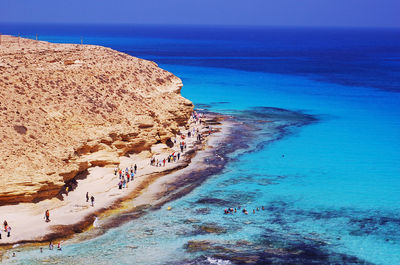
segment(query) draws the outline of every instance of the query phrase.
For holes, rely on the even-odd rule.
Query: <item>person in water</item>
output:
[[[49,250],[53,250],[54,247],[52,241],[50,241],[49,246]]]

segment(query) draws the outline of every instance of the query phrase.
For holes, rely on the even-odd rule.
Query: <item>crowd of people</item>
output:
[[[126,188],[128,188],[128,183],[131,181],[133,181],[137,172],[137,166],[136,164],[133,166],[131,165],[130,169],[126,168],[123,170],[118,167],[117,166],[114,170],[114,174],[115,176],[119,175],[119,179],[118,186],[119,189]]]
[[[241,206],[238,206],[238,208],[228,208],[224,209],[224,214],[232,214],[237,213],[237,210],[241,210],[244,214],[248,215],[248,211],[245,208],[241,209]],[[262,207],[257,207],[254,209],[253,210],[253,214],[257,213],[256,212],[256,211],[260,211],[260,208],[263,212],[265,210],[264,206],[260,206]]]

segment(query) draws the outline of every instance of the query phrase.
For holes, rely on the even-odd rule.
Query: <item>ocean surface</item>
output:
[[[63,251],[45,251],[41,253],[36,249],[16,248],[17,256],[6,261],[17,264],[40,264],[44,262],[66,264],[118,264],[238,264],[249,261],[259,264],[310,264],[400,264],[400,30],[390,29],[292,28],[154,26],[24,25],[12,24],[0,24],[0,32],[32,38],[56,42],[81,43],[102,45],[142,58],[152,60],[181,78],[184,84],[182,95],[193,101],[197,108],[229,115],[246,127],[237,129],[234,144],[236,150],[223,153],[227,162],[223,171],[213,175],[190,193],[168,204],[173,210],[160,209],[149,211],[139,218],[103,232],[100,236],[77,242],[65,242]],[[249,210],[249,216],[242,213],[223,215],[223,209],[240,206]],[[268,121],[283,125],[272,131]],[[95,229],[102,229],[100,219]]]

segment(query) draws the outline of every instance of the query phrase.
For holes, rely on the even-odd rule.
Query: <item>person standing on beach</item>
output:
[[[94,207],[94,199],[95,199],[93,195],[91,197],[91,206]]]
[[[136,174],[137,169],[137,165],[135,163],[134,168],[134,174]]]
[[[11,227],[9,226],[7,226],[7,237],[10,237],[11,229]]]
[[[2,230],[0,228],[0,239],[2,239]]]
[[[50,216],[48,208],[45,212],[45,220],[46,222],[50,222],[49,216]]]
[[[89,202],[89,195],[87,191],[86,196],[86,202]]]
[[[3,222],[4,227],[4,231],[7,232],[7,228],[8,224],[6,220]]]

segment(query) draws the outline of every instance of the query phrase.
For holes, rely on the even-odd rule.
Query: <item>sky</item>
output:
[[[356,27],[400,27],[400,0],[83,0],[0,0],[0,23],[76,23],[99,24],[169,24],[202,25],[246,25],[269,26]]]

